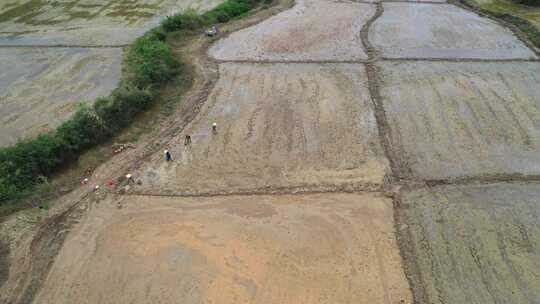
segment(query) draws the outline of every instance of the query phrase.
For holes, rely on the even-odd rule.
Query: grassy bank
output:
[[[173,78],[179,79],[178,75],[182,73],[182,64],[172,54],[167,38],[173,34],[185,31],[199,31],[212,24],[226,22],[232,19],[241,17],[260,4],[267,5],[269,0],[229,0],[203,14],[188,12],[168,17],[158,27],[151,30],[134,42],[126,52],[124,64],[125,74],[119,85],[110,96],[98,99],[92,106],[81,106],[72,117],[55,130],[32,139],[23,141],[13,146],[0,149],[0,212],[5,214],[17,208],[2,208],[8,205],[15,206],[14,202],[29,196],[37,188],[48,184],[46,179],[59,170],[75,162],[82,152],[94,146],[105,142],[118,134],[130,124],[136,116],[148,109],[159,97],[160,89]]]
[[[459,0],[460,2],[481,12],[495,17],[514,25],[519,28],[536,47],[540,48],[540,6],[535,6],[525,5],[505,0]]]

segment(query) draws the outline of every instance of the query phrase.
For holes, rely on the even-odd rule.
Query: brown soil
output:
[[[401,300],[411,302],[411,295],[402,268],[393,229],[392,201],[377,194],[315,194],[317,195],[235,196],[208,198],[162,198],[138,196],[113,196],[92,206],[80,224],[75,225],[70,233],[34,303],[233,303],[397,303]]]
[[[219,80],[201,111],[200,115],[168,144],[168,148],[175,159],[171,162],[164,162],[164,155],[156,154],[142,169],[140,174],[141,186],[136,186],[135,191],[139,193],[169,193],[181,194],[234,193],[276,188],[327,185],[339,186],[344,184],[377,185],[381,186],[389,170],[378,136],[372,104],[369,98],[364,66],[355,64],[268,64],[226,63],[219,66]],[[218,126],[217,134],[213,134],[211,126],[214,121]],[[185,135],[191,135],[191,144],[185,145]]]

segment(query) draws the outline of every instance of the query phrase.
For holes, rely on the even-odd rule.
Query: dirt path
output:
[[[30,282],[41,289],[30,289],[34,303],[146,303],[150,302],[217,303],[412,303],[412,289],[417,303],[514,303],[538,301],[539,274],[532,265],[539,259],[540,245],[534,237],[540,210],[531,203],[539,199],[537,185],[526,185],[540,176],[540,148],[538,54],[500,24],[441,1],[386,3],[313,0],[299,2],[291,9],[259,22],[284,7],[277,7],[225,28],[225,36],[209,49],[210,58],[200,53],[210,47],[210,40],[198,39],[182,55],[194,62],[198,76],[181,109],[157,132],[144,139],[141,149],[125,153],[97,171],[92,180],[102,184],[108,179],[132,172],[137,183],[122,186],[117,194],[90,194],[84,188],[63,199],[57,210],[79,201],[80,223],[72,225],[63,247],[42,258],[56,257],[54,264],[44,264]],[[474,264],[481,294],[475,295],[464,271]],[[18,286],[10,294],[28,289],[13,272],[4,286]],[[23,258],[18,268],[35,269],[36,265]],[[38,239],[55,240],[54,229],[50,229]],[[492,181],[521,181],[522,185],[488,184]],[[491,235],[492,222],[503,222],[505,226]],[[173,162],[164,162],[163,148],[173,153]],[[501,275],[509,279],[505,289],[496,281]],[[15,294],[11,303],[29,302]],[[216,135],[211,130],[212,122],[219,124]],[[185,135],[191,135],[191,143],[184,145]],[[333,26],[320,26],[322,18]],[[495,243],[501,254],[492,254]],[[470,212],[470,220],[459,220]],[[467,239],[464,230],[474,235]]]

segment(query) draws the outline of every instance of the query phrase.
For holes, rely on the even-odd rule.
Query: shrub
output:
[[[135,116],[144,110],[150,105],[155,93],[152,93],[149,89],[142,90],[131,84],[123,84],[112,93],[111,97],[98,99],[94,105],[95,112],[106,129],[108,133],[115,134],[130,123]]]
[[[536,47],[540,48],[540,30],[533,24],[529,21],[524,19],[507,13],[501,14],[494,14],[499,18],[517,26],[520,30],[526,34],[528,38]]]
[[[56,136],[62,143],[63,147],[68,154],[67,156],[71,156],[84,149],[94,144],[98,143],[108,135],[103,124],[91,109],[87,106],[81,105],[72,118],[64,123],[57,129]]]
[[[191,10],[186,12],[172,16],[168,16],[162,23],[162,28],[167,32],[171,32],[181,30],[195,30],[200,28],[206,24],[202,16],[198,14],[194,11]]]
[[[167,37],[167,33],[162,26],[159,26],[151,30],[144,35],[146,35],[148,39],[153,39],[161,41],[165,41]]]
[[[511,1],[520,4],[532,6],[540,6],[540,0],[513,0]]]
[[[140,88],[144,88],[150,86],[154,86],[171,78],[173,73],[171,67],[173,60],[172,54],[168,45],[164,42],[158,39],[158,35],[154,34],[152,35],[146,35],[136,40],[131,50],[128,58],[129,62],[128,63],[133,74],[133,80],[136,86]]]
[[[230,0],[232,1],[227,1],[219,5],[215,8],[203,14],[203,16],[208,23],[215,23],[222,22],[220,23],[226,22],[251,10],[258,3],[254,1],[244,0]]]

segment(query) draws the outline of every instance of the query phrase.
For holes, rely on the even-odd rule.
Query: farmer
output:
[[[191,137],[190,135],[186,135],[185,138],[184,145],[186,145],[186,146],[190,144],[191,144]]]
[[[126,174],[126,175],[125,177],[128,183],[128,184],[133,183],[134,183],[133,177],[132,174]]]
[[[217,124],[215,121],[212,125],[212,131],[214,135],[217,134]]]
[[[164,153],[165,153],[165,157],[166,161],[172,161],[172,157],[169,151],[167,150],[165,150]]]

